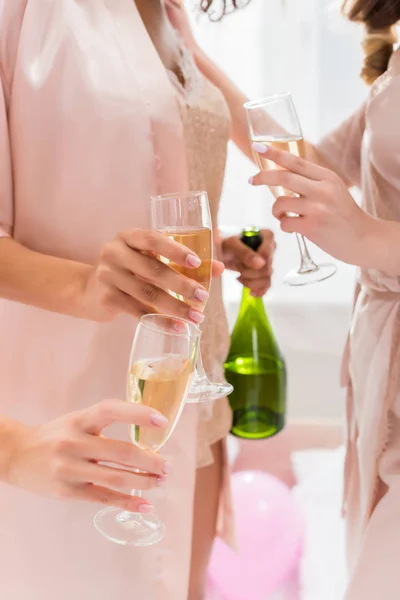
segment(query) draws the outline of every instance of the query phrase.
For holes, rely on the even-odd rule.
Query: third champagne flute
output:
[[[141,319],[136,331],[132,347],[127,378],[127,401],[148,406],[157,410],[168,419],[168,427],[157,429],[132,425],[130,429],[131,441],[141,449],[159,451],[169,438],[173,431],[183,409],[192,378],[199,344],[199,334],[197,326],[186,321],[165,315],[145,315]],[[121,545],[148,546],[158,543],[164,537],[165,527],[161,520],[154,514],[131,513],[112,507],[100,510],[95,516],[94,523],[97,530],[110,541]],[[141,491],[133,491],[132,495],[141,497]]]
[[[305,157],[305,145],[301,128],[290,92],[275,95],[246,103],[244,107],[246,111],[251,141],[266,144],[284,150],[301,157]],[[300,255],[300,264],[298,268],[290,271],[283,280],[289,285],[298,286],[315,283],[329,278],[335,274],[337,268],[333,263],[316,264],[311,257],[306,241],[303,236],[296,234]],[[254,151],[254,158],[261,171],[279,167]],[[293,193],[281,187],[271,187],[270,189],[275,198],[282,196],[294,195]]]
[[[197,254],[202,262],[199,268],[195,269],[186,268],[172,263],[161,257],[164,262],[168,262],[172,268],[195,280],[209,291],[211,283],[211,277],[213,254],[213,243],[212,224],[209,203],[207,193],[203,191],[191,192],[185,195],[169,194],[152,197],[151,202],[152,227],[177,242],[187,247]],[[196,402],[211,401],[223,398],[230,394],[233,389],[231,385],[225,382],[215,383],[210,382],[204,370],[201,355],[199,351],[194,378],[187,402]]]

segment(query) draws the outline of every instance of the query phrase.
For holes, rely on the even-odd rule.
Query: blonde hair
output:
[[[387,70],[390,58],[397,40],[395,26],[400,19],[400,0],[355,0],[349,5],[349,1],[345,0],[343,8],[348,17],[351,21],[360,22],[365,25],[366,33],[363,43],[363,48],[365,56],[361,76],[368,84],[372,84],[375,80]]]

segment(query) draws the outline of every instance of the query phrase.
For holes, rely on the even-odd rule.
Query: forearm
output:
[[[77,262],[37,253],[23,246],[11,238],[1,238],[0,243],[0,297],[55,312],[77,317],[85,318],[82,300],[84,287],[91,266]]]
[[[231,114],[232,124],[231,139],[237,146],[248,158],[254,162],[248,130],[246,115],[243,105],[248,99],[220,68],[200,49],[196,46],[194,53],[197,65],[200,70],[208,80],[212,82],[222,93],[228,105]],[[326,166],[314,147],[311,143],[306,142],[306,150],[307,158],[322,166]],[[271,117],[271,129],[276,129],[276,124]]]
[[[253,160],[249,138],[245,112],[242,105],[248,100],[244,94],[239,89],[215,63],[200,49],[195,49],[194,54],[196,61],[198,67],[205,77],[221,91],[228,105],[231,114],[232,122],[232,129],[231,136],[232,140],[246,156]]]
[[[400,223],[389,221],[380,221],[374,219],[371,226],[371,231],[365,241],[366,252],[363,266],[370,268],[379,270],[396,276],[400,276]]]

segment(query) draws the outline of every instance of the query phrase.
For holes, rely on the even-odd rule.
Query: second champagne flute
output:
[[[284,150],[301,157],[305,158],[305,145],[301,128],[292,98],[291,93],[283,93],[246,103],[244,107],[246,111],[251,142],[269,145]],[[296,234],[300,255],[300,264],[298,268],[292,270],[286,275],[284,282],[289,285],[300,286],[315,283],[329,278],[336,273],[336,267],[333,263],[316,264],[311,257],[306,240],[303,236]],[[261,171],[271,169],[275,169],[279,167],[254,151],[254,158]],[[293,195],[290,191],[280,187],[271,187],[270,190],[275,197]]]
[[[209,291],[211,284],[211,277],[213,254],[213,241],[212,224],[208,197],[206,191],[195,191],[184,195],[174,194],[159,195],[151,198],[151,207],[152,227],[163,234],[190,249],[198,255],[202,262],[199,268],[192,269],[179,266],[161,257],[166,262],[173,268],[188,277],[195,280]],[[214,383],[209,381],[204,369],[200,350],[199,353],[194,376],[187,402],[198,402],[218,400],[227,396],[233,391],[233,387],[226,382]]]

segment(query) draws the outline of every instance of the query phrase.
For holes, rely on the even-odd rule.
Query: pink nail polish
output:
[[[140,504],[138,507],[138,512],[143,513],[149,513],[153,512],[154,508],[151,504]]]
[[[198,300],[200,302],[206,302],[209,296],[208,292],[205,290],[201,288],[199,288],[195,291],[194,296],[194,298]]]
[[[164,427],[168,424],[168,420],[166,417],[159,413],[154,412],[150,417],[150,420],[153,425],[160,427]]]
[[[198,324],[202,323],[204,319],[204,315],[203,314],[199,312],[194,310],[190,310],[188,314],[190,320],[197,324]]]
[[[189,254],[186,260],[189,266],[196,268],[200,267],[201,263],[201,259],[197,256],[192,254]]]
[[[168,474],[170,470],[171,466],[172,465],[168,462],[165,462],[163,466],[163,472],[164,474]]]
[[[182,322],[177,321],[173,323],[172,328],[176,331],[180,333],[182,333],[186,331],[187,326],[188,325]]]
[[[253,142],[252,147],[254,151],[260,154],[265,154],[268,152],[269,146],[266,145],[266,144],[259,142]]]

